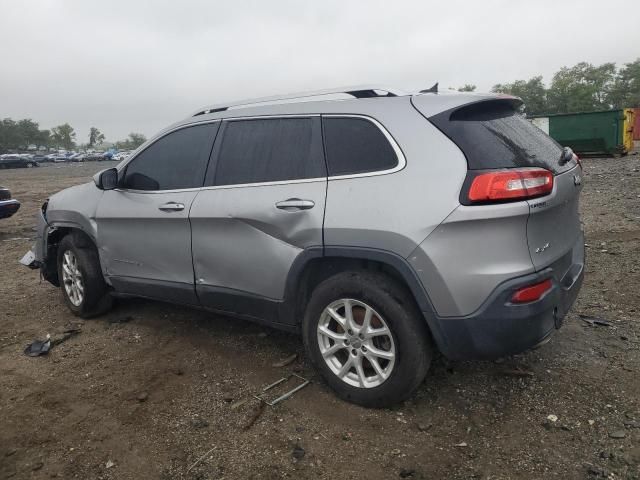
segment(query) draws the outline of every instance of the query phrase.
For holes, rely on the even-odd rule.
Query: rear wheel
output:
[[[112,305],[112,298],[109,293],[101,271],[98,255],[94,245],[80,234],[74,233],[64,237],[58,246],[58,274],[63,298],[68,307],[75,315],[85,318],[93,317],[109,310]]]
[[[424,321],[411,296],[401,285],[385,275],[366,272],[344,272],[325,280],[314,290],[305,315],[303,330],[307,354],[327,382],[341,398],[368,407],[387,407],[408,398],[424,379],[431,361],[432,351],[429,334]]]

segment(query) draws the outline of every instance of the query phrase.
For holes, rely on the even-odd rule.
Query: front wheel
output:
[[[308,356],[327,382],[342,399],[367,407],[388,407],[409,397],[424,379],[431,363],[432,351],[429,333],[424,320],[409,292],[388,276],[376,273],[355,271],[340,273],[322,282],[314,291],[306,311],[303,328],[305,347]]]
[[[89,318],[105,312],[111,308],[112,300],[101,272],[98,254],[94,245],[80,234],[74,233],[64,237],[58,246],[58,276],[63,298],[68,307],[74,314],[83,318]]]

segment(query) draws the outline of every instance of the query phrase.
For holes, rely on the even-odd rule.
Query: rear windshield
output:
[[[574,167],[573,162],[562,164],[562,147],[554,140],[515,111],[516,106],[510,100],[490,100],[443,112],[429,118],[440,130],[456,143],[466,156],[469,169],[474,170],[498,168],[527,167],[533,166],[547,168],[556,174]]]

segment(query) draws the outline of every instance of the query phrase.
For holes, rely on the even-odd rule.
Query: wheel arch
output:
[[[59,245],[63,238],[69,235],[74,235],[77,243],[80,248],[95,248],[97,252],[97,246],[95,240],[83,229],[77,225],[62,224],[60,225],[53,225],[47,230],[45,240],[46,256],[41,268],[41,272],[44,279],[56,286],[60,286],[60,282],[58,276],[57,261]]]
[[[407,288],[424,318],[436,344],[440,345],[440,332],[439,323],[430,299],[417,274],[404,258],[392,252],[378,249],[358,247],[318,247],[306,249],[297,257],[289,272],[285,288],[285,295],[281,313],[284,322],[295,324],[297,328],[301,327],[305,307],[308,302],[315,287],[327,278],[341,272],[349,270],[365,270],[381,272],[388,275]]]

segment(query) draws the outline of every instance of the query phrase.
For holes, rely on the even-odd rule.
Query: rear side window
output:
[[[337,118],[324,117],[323,124],[328,171],[330,176],[344,175],[386,170],[396,167],[398,163],[397,155],[382,131],[370,121],[360,118]]]
[[[214,179],[207,178],[206,185],[232,185],[326,177],[326,169],[323,160],[320,122],[319,117],[311,118],[277,118],[227,121],[222,125],[221,140],[216,149],[217,164]]]
[[[122,187],[137,190],[167,190],[202,187],[205,173],[219,123],[198,125],[181,129],[167,134],[148,147],[133,159],[126,167]]]
[[[457,109],[443,112],[428,119],[456,143],[466,156],[470,170],[499,168],[526,167],[532,166],[545,168],[557,173],[573,167],[572,163],[561,165],[562,149],[558,143],[515,111],[516,106],[510,101],[504,100],[480,102]]]

